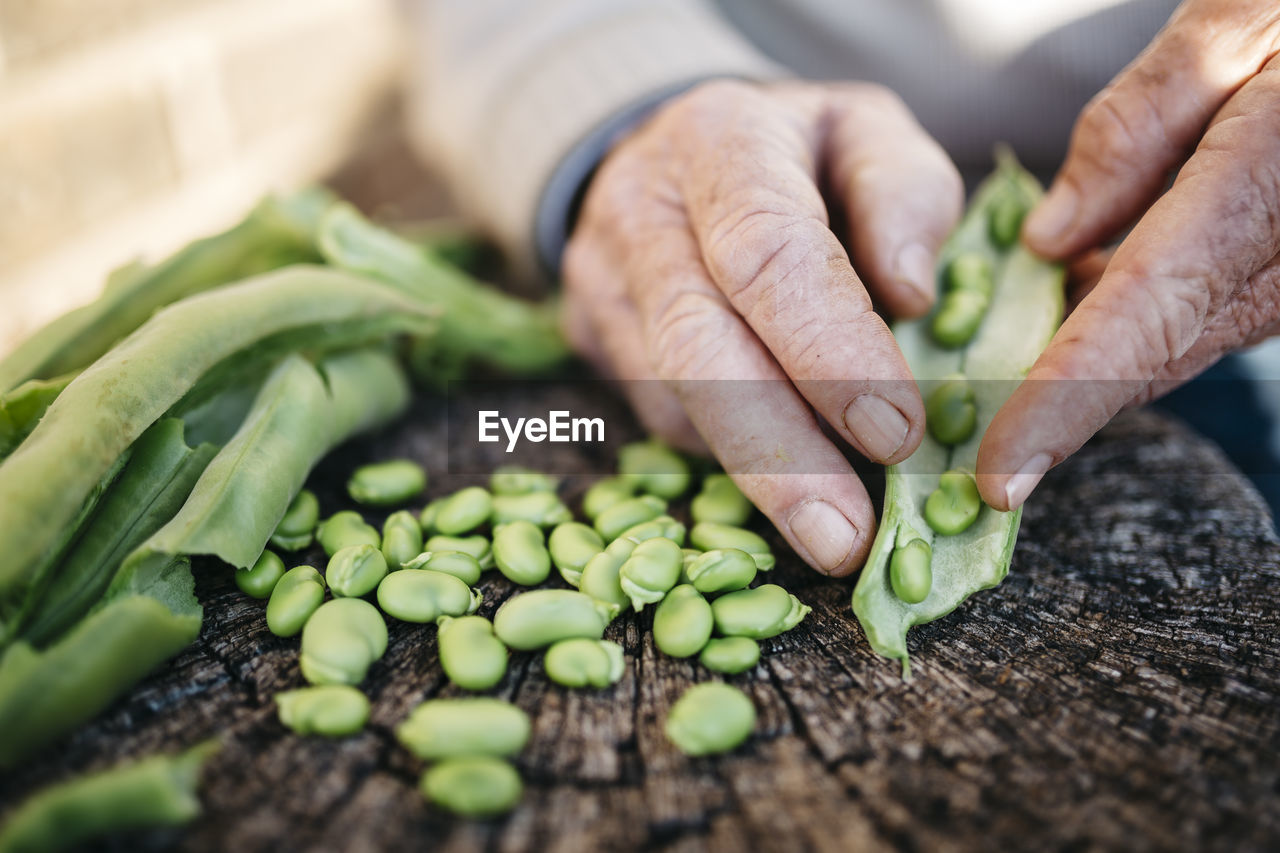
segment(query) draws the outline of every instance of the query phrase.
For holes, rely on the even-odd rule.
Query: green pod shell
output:
[[[618,502],[601,512],[594,521],[595,528],[606,542],[611,542],[629,529],[644,522],[652,520],[665,513],[667,508],[666,501],[656,496],[646,494]]]
[[[576,588],[580,585],[583,570],[589,561],[604,550],[604,541],[594,529],[579,522],[566,522],[555,527],[551,532],[548,539],[548,550],[553,563],[566,583]]]
[[[402,621],[418,623],[434,622],[442,616],[458,616],[475,612],[481,601],[481,595],[469,588],[465,582],[450,574],[426,570],[404,570],[386,575],[377,588],[377,604],[386,614]]]
[[[295,689],[279,693],[275,696],[280,722],[299,735],[320,735],[330,737],[342,737],[356,734],[364,728],[370,714],[370,704],[366,696],[356,688],[343,684],[332,684]]]
[[[266,599],[270,597],[276,585],[285,573],[285,567],[280,557],[270,551],[264,551],[250,569],[236,569],[235,580],[238,588],[245,594],[257,599]]]
[[[758,639],[771,638],[797,626],[812,609],[801,603],[795,596],[776,584],[765,584],[755,588],[728,593],[713,601],[711,605],[717,631],[724,636],[743,636]]]
[[[487,756],[502,757],[515,755],[523,749],[530,735],[531,727],[528,715],[518,707],[508,702],[488,697],[464,697],[430,700],[418,705],[396,729],[396,737],[413,755],[424,760],[434,760],[465,756]]]
[[[687,563],[684,570],[689,582],[700,592],[706,594],[744,589],[755,579],[757,568],[755,560],[749,553],[733,548],[724,548],[704,552]]]
[[[270,543],[278,549],[291,552],[300,550],[311,544],[319,516],[319,503],[314,493],[304,488],[293,499],[272,535]]]
[[[296,636],[324,601],[325,583],[321,574],[314,567],[303,565],[292,568],[286,572],[272,591],[266,610],[266,620],[268,628],[273,634],[283,637]]]
[[[455,537],[438,534],[432,536],[425,542],[424,547],[427,552],[458,551],[467,554],[474,558],[482,570],[492,568],[494,563],[490,541],[484,536],[479,534],[465,537]]]
[[[539,491],[518,495],[501,495],[493,497],[493,510],[492,519],[495,526],[517,521],[527,521],[539,527],[548,528],[572,520],[572,513],[554,492]]]
[[[494,633],[507,647],[518,650],[530,650],[542,648],[560,640],[578,637],[600,639],[606,626],[616,612],[616,606],[598,601],[583,593],[569,590],[542,589],[521,593],[509,598],[497,611],[494,617]]]
[[[638,613],[645,605],[659,602],[677,583],[683,562],[683,554],[679,545],[671,540],[663,538],[654,538],[639,544],[619,569],[619,583],[623,590]]]
[[[756,713],[752,701],[738,688],[719,682],[710,682],[695,685],[687,690],[671,708],[665,726],[665,732],[669,740],[687,755],[696,756],[727,752],[737,747],[749,737],[756,724]]]
[[[338,512],[319,524],[316,531],[316,538],[329,558],[343,548],[355,545],[366,544],[378,549],[381,544],[381,538],[376,528],[366,523],[359,513],[347,510]]]
[[[556,492],[558,485],[558,479],[548,474],[519,466],[500,466],[491,474],[489,488],[494,495],[521,495],[533,492]]]
[[[694,523],[711,522],[740,527],[748,521],[754,507],[727,473],[710,474],[704,479],[701,491],[691,500],[690,511]]]
[[[594,522],[604,511],[615,505],[633,497],[635,490],[635,483],[617,476],[601,479],[588,488],[584,494],[581,503],[583,514]]]
[[[470,818],[485,818],[505,814],[517,806],[523,794],[522,783],[518,773],[509,762],[496,758],[484,756],[466,756],[447,759],[434,765],[424,772],[420,782],[420,791],[428,801],[455,814]]]
[[[366,595],[374,590],[388,573],[387,562],[381,551],[375,546],[366,544],[344,547],[334,554],[327,566],[325,576],[327,584],[335,596],[356,598]]]
[[[626,670],[622,646],[612,641],[583,638],[573,638],[556,642],[549,647],[544,658],[544,668],[549,678],[556,683],[569,688],[592,687],[603,688],[616,683]]]
[[[413,570],[422,569],[452,575],[469,586],[474,586],[480,579],[482,572],[479,562],[472,555],[459,551],[427,551],[402,564],[402,568]]]
[[[404,504],[419,496],[427,484],[427,472],[417,463],[404,458],[366,465],[357,469],[347,483],[347,491],[351,498],[359,503],[372,506],[392,506]]]
[[[322,604],[308,620],[302,630],[300,653],[300,668],[305,679],[312,684],[357,684],[364,679],[369,667],[385,653],[388,640],[386,624],[377,609],[366,601],[356,598],[337,598]]]
[[[943,381],[930,393],[926,402],[926,423],[930,433],[935,440],[944,445],[956,445],[968,440],[976,429],[977,416],[976,395],[964,376],[953,376]]]
[[[659,604],[655,611],[653,625],[653,639],[658,649],[671,657],[686,658],[697,654],[704,648],[711,636],[714,620],[711,606],[694,586],[685,584],[674,587]]]
[[[404,563],[413,559],[423,551],[423,539],[420,525],[412,513],[406,510],[401,510],[389,515],[383,525],[381,549],[389,570],[393,571],[401,567]]]
[[[926,599],[932,587],[932,572],[931,568],[932,550],[928,543],[918,538],[914,538],[896,548],[890,560],[889,573],[890,581],[895,594],[903,601],[909,604],[918,604]]]
[[[622,566],[638,545],[634,541],[626,539],[617,539],[606,547],[604,551],[589,560],[582,573],[579,589],[592,598],[613,606],[615,614],[630,603],[630,599],[622,588],[619,573]]]
[[[434,529],[445,535],[459,535],[467,533],[488,522],[493,512],[493,498],[488,491],[481,487],[474,486],[462,489],[446,498],[439,504],[434,520]]]
[[[760,650],[758,642],[751,637],[734,637],[714,638],[709,640],[699,656],[699,662],[709,670],[727,674],[737,674],[751,669],[759,662]]]
[[[506,673],[509,655],[506,646],[494,635],[492,623],[480,616],[469,615],[458,617],[442,616],[438,621],[438,652],[442,670],[455,685],[468,690],[487,690],[496,685]]]
[[[543,534],[539,527],[525,519],[497,525],[494,530],[493,557],[500,572],[512,582],[527,586],[534,586],[546,580],[550,572],[551,558],[546,547]]]
[[[699,522],[690,530],[690,542],[692,546],[703,551],[722,549],[737,549],[751,555],[760,571],[770,571],[776,562],[767,542],[759,535],[752,531],[737,527],[713,522]]]
[[[974,477],[965,470],[952,470],[941,475],[938,487],[930,494],[925,503],[923,513],[924,519],[935,532],[945,536],[957,535],[970,527],[976,520],[983,505]]]
[[[622,539],[629,539],[637,544],[655,538],[667,538],[683,546],[686,534],[686,529],[685,525],[669,515],[661,515],[653,519],[637,524],[622,532],[617,538]]]
[[[678,497],[687,490],[691,477],[688,463],[678,454],[658,441],[651,440],[624,445],[619,451],[619,475],[635,484],[640,491],[668,500]]]

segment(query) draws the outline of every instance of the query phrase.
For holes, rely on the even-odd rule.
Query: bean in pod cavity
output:
[[[572,512],[560,500],[554,492],[539,491],[520,495],[500,495],[493,498],[492,522],[496,526],[516,521],[526,521],[539,527],[548,528],[572,520]]]
[[[724,636],[744,636],[759,640],[772,637],[794,628],[811,611],[810,607],[801,603],[795,596],[776,584],[765,584],[755,588],[728,593],[714,600],[711,605],[717,631]]]
[[[490,541],[483,535],[475,535],[463,537],[455,537],[438,534],[432,536],[425,542],[424,547],[427,552],[455,551],[467,554],[476,560],[482,570],[492,568],[494,564]]]
[[[427,483],[426,471],[414,461],[401,459],[366,465],[356,470],[348,482],[347,489],[352,499],[362,504],[374,506],[392,506],[406,503],[421,494]]]
[[[458,698],[429,700],[416,707],[396,729],[396,738],[416,757],[426,760],[478,755],[503,757],[515,755],[526,745],[531,728],[528,715],[515,705],[501,700],[485,697]]]
[[[335,596],[358,598],[372,592],[388,573],[387,562],[381,551],[375,546],[366,544],[349,546],[341,549],[332,556],[326,569],[326,581]]]
[[[686,755],[697,756],[727,752],[737,747],[749,737],[756,724],[756,713],[753,703],[742,691],[733,686],[717,682],[696,684],[687,690],[670,710],[665,727],[666,736]]]
[[[938,486],[926,499],[923,514],[926,521],[934,531],[942,535],[956,535],[967,529],[978,517],[982,503],[974,477],[967,471],[955,469],[941,475]]]
[[[454,684],[464,689],[477,691],[490,689],[500,681],[506,672],[509,654],[507,649],[494,634],[492,623],[480,616],[469,615],[458,617],[442,616],[438,621],[438,655],[443,670]]]
[[[489,488],[493,495],[520,495],[535,492],[556,492],[559,480],[548,474],[519,466],[500,466],[491,474]]]
[[[409,570],[427,570],[452,575],[469,586],[475,585],[480,579],[482,572],[479,562],[471,555],[460,551],[425,551],[403,564],[403,568]]]
[[[599,514],[594,523],[595,529],[607,542],[611,542],[624,532],[643,522],[652,520],[665,513],[667,508],[666,501],[656,496],[648,494],[626,499],[614,504]]]
[[[299,735],[315,734],[331,737],[341,737],[355,734],[362,730],[369,717],[370,703],[363,693],[350,685],[332,684],[295,689],[276,694],[275,698],[281,723]]]
[[[962,376],[955,376],[942,381],[930,394],[926,403],[926,422],[929,432],[939,443],[950,446],[962,443],[972,436],[976,428],[977,416],[976,397],[967,380]]]
[[[456,535],[467,533],[488,522],[493,512],[493,498],[488,491],[481,487],[475,486],[459,490],[441,501],[436,509],[432,527],[441,534]]]
[[[920,603],[927,598],[932,586],[932,572],[931,568],[932,550],[928,543],[919,538],[910,538],[907,542],[895,548],[890,560],[889,573],[891,585],[894,592],[902,601],[911,604]]]
[[[494,616],[494,632],[509,649],[530,650],[542,648],[560,640],[578,637],[600,639],[616,611],[614,605],[598,601],[583,593],[569,590],[542,589],[517,594],[503,603]]]
[[[690,559],[684,566],[684,573],[689,581],[699,592],[707,594],[744,589],[753,581],[757,573],[756,563],[752,555],[734,548],[723,548],[700,553]]]
[[[381,544],[381,539],[377,529],[366,523],[361,515],[353,511],[340,511],[319,524],[316,533],[316,538],[327,555],[331,557],[340,549],[355,545],[366,544],[378,548]]]
[[[269,598],[276,585],[285,573],[285,567],[280,557],[270,551],[264,551],[252,567],[248,569],[236,569],[235,580],[238,588],[245,594],[257,599]]]
[[[409,511],[401,510],[388,516],[383,527],[381,549],[389,570],[393,571],[401,567],[404,563],[413,559],[423,551],[423,540],[421,528],[416,518]]]
[[[670,539],[656,538],[639,543],[619,569],[619,584],[636,611],[642,610],[645,605],[660,601],[677,583],[683,563],[683,552],[679,545]]]
[[[691,477],[688,464],[679,454],[657,441],[650,440],[628,444],[620,449],[618,455],[619,476],[630,481],[641,491],[668,500],[679,496],[687,490]]]
[[[741,527],[750,517],[753,506],[727,473],[709,474],[704,480],[701,490],[693,499],[690,506],[691,517],[695,523],[711,522]]]
[[[605,510],[634,496],[635,488],[635,483],[617,476],[601,479],[588,488],[582,499],[582,510],[585,515],[594,522]]]
[[[387,629],[382,616],[374,606],[360,598],[337,598],[322,604],[307,621],[302,631],[300,665],[303,676],[312,684],[357,684],[364,679],[369,667],[385,653],[388,640]]]
[[[565,687],[576,688],[588,686],[602,688],[615,683],[621,678],[625,668],[623,650],[620,645],[612,641],[583,638],[573,638],[556,642],[549,647],[544,657],[544,669],[551,680]]]
[[[559,525],[552,530],[548,539],[548,550],[552,561],[563,579],[574,588],[579,587],[584,568],[591,559],[604,550],[604,540],[593,528],[579,522],[567,522]]]
[[[298,493],[290,504],[271,537],[270,544],[281,550],[291,552],[300,550],[311,544],[319,516],[319,504],[314,492],[304,489]]]
[[[443,760],[424,772],[420,784],[421,793],[428,801],[457,815],[474,818],[492,817],[511,811],[519,802],[522,796],[522,784],[517,772],[508,761],[486,756],[466,756]]]
[[[500,572],[512,582],[527,586],[533,586],[545,581],[550,572],[551,558],[546,547],[541,529],[527,520],[518,520],[499,525],[494,529],[493,558]]]
[[[459,616],[474,612],[479,606],[482,597],[454,575],[427,570],[405,570],[388,574],[377,587],[378,606],[387,614],[402,621],[418,623],[434,622],[442,616]]]
[[[733,637],[713,638],[707,642],[699,657],[699,662],[708,669],[725,674],[737,674],[751,669],[758,663],[760,656],[760,646],[753,638],[737,636]]]
[[[669,656],[680,658],[690,657],[701,652],[710,638],[714,623],[711,605],[692,585],[684,584],[674,587],[659,604],[655,611],[653,625],[653,639],[658,649]]]
[[[774,566],[776,561],[766,541],[756,533],[739,527],[711,522],[701,522],[695,525],[690,532],[690,543],[693,547],[703,551],[722,549],[736,549],[750,554],[760,571],[770,571]]]
[[[965,252],[958,255],[948,264],[944,277],[944,290],[931,325],[932,336],[940,345],[950,348],[961,347],[973,338],[986,314],[994,291],[994,272],[991,262],[984,254],[977,252]]]
[[[273,590],[266,608],[266,620],[268,628],[273,634],[283,637],[296,636],[324,600],[325,586],[323,577],[314,567],[303,565],[294,568],[285,573]]]

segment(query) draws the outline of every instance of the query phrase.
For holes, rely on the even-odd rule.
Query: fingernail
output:
[[[1010,477],[1006,483],[1005,489],[1009,510],[1015,509],[1023,504],[1040,481],[1051,465],[1051,457],[1044,453],[1039,453],[1026,462],[1019,471]]]
[[[932,254],[923,244],[913,243],[903,248],[897,255],[896,264],[896,277],[919,293],[928,301],[932,302],[934,290],[933,284],[934,266]]]
[[[883,461],[893,456],[906,440],[910,424],[897,408],[879,396],[866,394],[854,399],[845,410],[844,417],[845,427],[858,439],[872,461]]]
[[[838,509],[823,500],[812,500],[795,511],[789,520],[790,529],[816,562],[820,571],[829,574],[842,566],[848,558],[857,541],[858,531]]]
[[[1078,205],[1078,198],[1074,189],[1068,184],[1056,181],[1047,195],[1035,208],[1027,218],[1024,227],[1024,234],[1029,241],[1040,243],[1053,242],[1066,236],[1075,218]]]

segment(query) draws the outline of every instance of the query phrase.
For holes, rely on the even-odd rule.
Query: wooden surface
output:
[[[767,642],[760,666],[730,680],[748,690],[760,711],[756,735],[735,753],[715,759],[686,759],[665,741],[660,728],[674,697],[710,673],[657,653],[648,634],[651,612],[619,619],[607,633],[626,647],[627,671],[620,684],[599,692],[567,691],[546,681],[537,656],[519,653],[496,693],[533,715],[533,738],[517,761],[527,789],[522,806],[505,819],[481,823],[454,820],[427,806],[415,791],[421,765],[397,744],[391,731],[413,706],[429,697],[455,695],[436,665],[435,627],[392,624],[390,649],[364,685],[374,703],[372,722],[363,735],[335,742],[297,737],[278,724],[271,696],[300,683],[295,643],[266,631],[262,604],[238,594],[225,568],[200,565],[198,590],[207,612],[201,641],[76,735],[0,781],[0,809],[37,785],[154,750],[175,750],[215,734],[226,744],[207,768],[204,815],[186,829],[116,839],[110,849],[269,850],[483,849],[950,850],[1273,850],[1280,846],[1280,553],[1264,504],[1213,448],[1172,422],[1142,412],[1124,415],[1066,465],[1050,474],[1028,508],[1012,572],[1005,584],[913,634],[914,681],[903,683],[896,666],[873,655],[848,607],[852,581],[830,581],[805,568],[775,540],[781,560],[773,576],[815,609],[798,630]],[[340,484],[355,463],[404,454],[444,471],[441,404],[422,398],[405,421],[330,458],[312,479],[327,512],[343,507]],[[491,572],[483,581],[488,616],[511,589]],[[599,463],[565,450],[555,467],[599,471]],[[433,496],[474,479],[435,476]],[[576,499],[589,480],[566,482],[566,494]]]

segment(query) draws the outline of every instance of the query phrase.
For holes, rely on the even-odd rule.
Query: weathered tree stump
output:
[[[807,569],[773,536],[780,559],[774,577],[815,609],[797,630],[767,642],[760,666],[732,679],[754,697],[761,721],[748,744],[724,758],[688,759],[666,742],[661,727],[669,706],[690,683],[710,677],[698,665],[657,654],[649,634],[651,612],[621,617],[608,631],[627,648],[628,672],[618,685],[604,691],[566,691],[546,681],[537,655],[518,654],[496,694],[519,704],[534,717],[533,737],[518,761],[528,791],[519,810],[489,823],[455,820],[424,804],[416,789],[421,766],[393,739],[392,728],[424,698],[456,694],[436,665],[435,627],[393,624],[390,650],[363,685],[375,703],[371,725],[362,735],[337,742],[296,737],[277,722],[272,694],[300,684],[295,643],[266,631],[262,604],[239,595],[225,568],[199,565],[198,590],[207,614],[200,641],[91,724],[0,781],[0,802],[7,804],[39,785],[132,756],[221,736],[225,747],[207,766],[203,816],[187,828],[113,840],[112,849],[268,850],[487,849],[1037,850],[1276,849],[1280,844],[1280,550],[1265,505],[1215,448],[1171,421],[1140,411],[1119,418],[1067,464],[1049,475],[1028,508],[1012,572],[1004,583],[912,635],[914,681],[871,652],[849,608],[851,581],[830,581]],[[340,485],[354,464],[404,454],[444,470],[443,405],[426,397],[400,425],[337,452],[312,477],[327,513],[348,506]],[[512,589],[488,573],[482,613],[489,616]],[[479,478],[435,476],[433,496]],[[589,484],[585,476],[567,484],[572,500]],[[579,457],[577,470],[601,470],[599,461]],[[573,471],[574,458],[557,458],[556,467]]]

